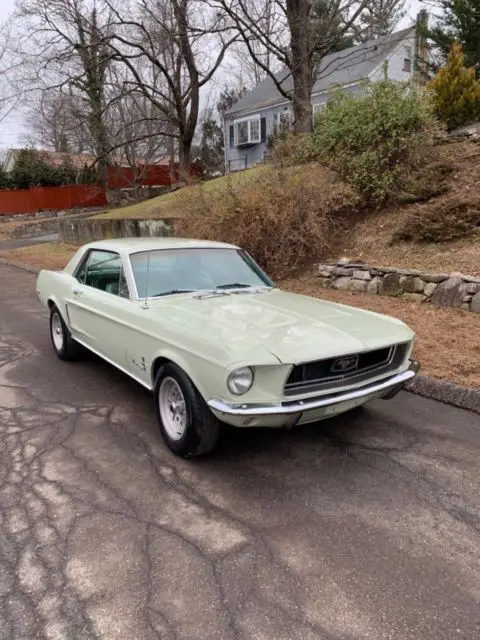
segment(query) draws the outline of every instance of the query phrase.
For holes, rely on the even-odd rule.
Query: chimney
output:
[[[427,41],[428,27],[428,13],[425,9],[421,9],[417,15],[416,21],[415,38],[415,53],[414,58],[415,80],[420,86],[426,83],[428,79],[428,45]]]

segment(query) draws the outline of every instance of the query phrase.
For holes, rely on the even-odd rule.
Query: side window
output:
[[[115,295],[128,298],[129,296],[128,288],[121,259],[117,253],[93,250],[90,254],[88,261],[85,265],[85,269],[84,284]],[[82,270],[82,266],[77,275],[78,279]]]
[[[87,264],[88,264],[90,256],[90,252],[86,252],[80,264],[77,268],[75,273],[75,277],[80,283],[85,284],[85,280]]]

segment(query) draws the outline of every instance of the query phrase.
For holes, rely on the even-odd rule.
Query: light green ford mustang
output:
[[[222,422],[241,427],[289,427],[330,417],[377,398],[392,398],[417,371],[419,365],[410,359],[415,334],[398,319],[279,290],[248,255],[237,247],[220,243],[171,238],[129,239],[94,242],[81,248],[62,272],[42,271],[37,280],[37,295],[50,310],[50,329],[53,347],[60,360],[76,359],[85,346],[154,392],[160,428],[168,447],[178,455],[193,456],[208,452],[216,443]]]

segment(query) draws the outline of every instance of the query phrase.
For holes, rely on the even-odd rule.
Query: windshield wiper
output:
[[[167,291],[158,293],[152,296],[148,296],[153,298],[160,297],[170,295],[186,293],[193,293],[194,291],[190,289],[174,289]]]
[[[219,285],[215,288],[218,289],[241,288],[256,288],[256,285],[249,284],[245,283],[238,282],[234,283],[231,283]]]

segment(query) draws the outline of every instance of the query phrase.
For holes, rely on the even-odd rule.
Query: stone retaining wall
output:
[[[27,238],[50,234],[58,233],[61,221],[63,220],[72,219],[86,218],[90,216],[95,215],[96,211],[89,211],[78,213],[70,216],[49,218],[43,220],[41,219],[37,221],[30,221],[18,226],[12,231],[11,236],[13,238]],[[20,216],[16,216],[17,221]]]
[[[441,306],[453,307],[480,313],[480,278],[475,278],[459,273],[424,273],[419,271],[384,267],[371,267],[365,264],[356,262],[341,261],[333,264],[318,264],[318,278],[321,285],[330,288],[397,297],[419,303],[428,302]]]
[[[174,219],[133,219],[123,218],[116,219],[88,218],[86,219],[65,219],[60,222],[59,228],[60,240],[65,243],[79,245],[98,240],[127,237],[163,237],[172,235]]]

